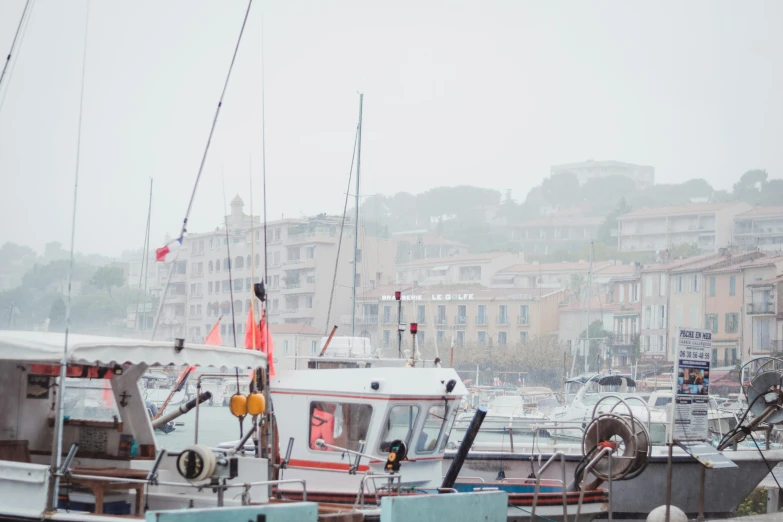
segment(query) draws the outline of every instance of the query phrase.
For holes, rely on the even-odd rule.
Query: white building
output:
[[[494,253],[454,255],[449,257],[424,259],[398,265],[396,269],[396,284],[411,284],[419,286],[468,284],[474,285],[489,286],[493,277],[501,270],[513,264],[524,261],[523,255],[505,252],[498,252]]]
[[[783,207],[758,207],[736,215],[734,219],[734,243],[744,249],[757,249],[767,252],[778,252],[783,251]]]
[[[551,174],[554,175],[565,173],[571,173],[575,174],[581,185],[591,179],[602,178],[612,176],[623,176],[633,180],[637,188],[646,188],[654,185],[654,168],[650,166],[644,166],[616,161],[599,161],[587,160],[589,161],[557,165],[551,167]]]
[[[722,202],[718,203],[692,204],[635,210],[618,218],[618,250],[623,251],[661,251],[680,244],[695,244],[701,251],[710,252],[731,245],[734,217],[750,209],[750,205],[742,202]]]

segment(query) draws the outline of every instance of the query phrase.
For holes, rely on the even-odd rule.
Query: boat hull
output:
[[[739,505],[770,472],[757,451],[724,452],[737,465],[735,469],[705,469],[705,513],[707,517],[725,517],[735,510]],[[646,469],[637,477],[631,480],[614,482],[612,505],[615,520],[631,519],[645,519],[654,508],[665,504],[667,459],[665,452],[655,452]],[[512,454],[487,451],[470,452],[464,463],[460,477],[478,478],[493,482],[502,468],[507,478],[526,478],[552,455],[544,453],[531,458],[530,454]],[[700,480],[703,466],[690,456],[677,454],[673,460],[672,504],[683,510],[690,517],[698,516],[700,501]],[[566,479],[572,481],[576,467],[582,457],[578,454],[566,455]],[[783,460],[783,449],[763,452],[771,468]],[[543,478],[562,479],[562,469],[557,463],[553,463],[544,473]],[[444,473],[452,461],[452,453],[447,453],[444,463]]]

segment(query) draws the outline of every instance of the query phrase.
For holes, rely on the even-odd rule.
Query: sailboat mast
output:
[[[138,324],[138,319],[140,300],[142,293],[142,288],[144,289],[145,300],[146,298],[146,284],[148,277],[144,275],[146,264],[147,266],[149,255],[149,238],[151,219],[151,210],[153,183],[153,178],[150,177],[150,189],[149,196],[148,213],[145,232],[145,237],[142,252],[139,280],[139,286],[138,290],[135,316],[134,323],[134,331],[137,330]],[[142,287],[142,278],[144,278],[144,286]],[[146,327],[146,315],[144,325]],[[145,311],[146,309],[146,301],[145,303]],[[142,326],[142,330],[146,329]]]
[[[32,0],[27,0],[26,2],[18,25],[8,54],[4,65],[2,70],[0,73],[0,86],[2,86],[2,83],[7,71],[10,62],[14,53],[21,30],[26,16]]]
[[[351,337],[355,336],[356,302],[357,262],[359,222],[359,201],[360,179],[361,155],[362,123],[363,93],[359,93],[359,116],[357,146],[357,167],[355,197],[355,212],[354,235],[354,248],[353,267],[354,269],[352,287],[352,304],[351,327]]]
[[[584,350],[584,370],[586,374],[588,371],[588,353],[590,344],[590,315],[591,303],[592,281],[593,251],[593,243],[591,240],[590,249],[590,257],[588,275],[587,311],[587,321],[586,336]]]

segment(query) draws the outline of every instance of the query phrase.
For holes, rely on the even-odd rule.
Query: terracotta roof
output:
[[[739,271],[743,269],[769,266],[779,263],[783,263],[783,255],[776,255],[772,256],[763,256],[753,260],[738,263],[733,265],[712,270],[706,273],[714,274]]]
[[[675,215],[673,214],[685,215],[718,211],[743,203],[736,201],[729,202],[709,203],[705,203],[678,205],[640,209],[618,217],[619,220],[656,216]]]
[[[637,273],[637,268],[632,264],[616,264],[597,269],[594,268],[594,273],[597,273],[602,276],[612,276],[616,278],[620,278],[627,279],[635,275],[638,277],[641,275]]]
[[[668,263],[662,263],[645,265],[641,272],[667,271],[695,263],[697,263],[707,259],[718,257],[718,254],[712,253],[672,261]]]
[[[782,274],[775,277],[757,281],[751,282],[746,285],[750,287],[759,286],[763,286],[783,282],[783,274]]]
[[[420,266],[433,265],[439,265],[475,261],[490,261],[497,258],[512,254],[508,252],[493,252],[495,253],[473,254],[463,254],[439,258],[432,258],[415,261],[398,265],[397,269]]]
[[[615,304],[607,302],[609,297],[606,293],[593,296],[590,301],[590,307],[591,311],[606,310],[613,310]],[[587,304],[586,299],[583,301],[576,301],[567,305],[560,307],[560,311],[587,311]]]
[[[276,324],[270,323],[269,326],[271,334],[291,334],[314,335],[324,336],[324,332],[316,328],[306,324],[300,324],[282,323]]]
[[[741,219],[757,217],[767,217],[776,216],[783,217],[783,206],[770,206],[768,207],[757,207],[743,213],[738,214],[734,219]]]
[[[566,272],[575,272],[582,271],[587,272],[589,269],[589,262],[581,262],[541,263],[529,263],[512,265],[499,271],[498,273],[511,273]],[[606,261],[602,262],[593,262],[593,271],[596,272],[612,265],[612,261]]]

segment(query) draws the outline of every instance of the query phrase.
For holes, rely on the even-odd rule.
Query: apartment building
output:
[[[397,351],[397,319],[406,324],[418,322],[418,342],[422,345],[437,345],[438,349],[450,347],[452,339],[457,347],[472,344],[480,346],[517,346],[536,336],[557,334],[559,321],[558,308],[564,297],[564,290],[532,289],[495,289],[478,286],[432,287],[420,287],[391,285],[363,293],[357,300],[361,307],[360,320],[374,346]],[[394,291],[402,291],[402,298],[399,302],[395,300]],[[402,310],[398,318],[398,307]]]
[[[557,165],[551,167],[551,174],[555,175],[563,173],[573,173],[577,178],[581,185],[592,179],[604,178],[611,176],[622,176],[633,180],[637,188],[647,188],[654,185],[654,168],[651,166],[644,166],[610,160],[602,161],[586,160],[588,161]]]
[[[396,269],[396,284],[401,285],[431,286],[436,285],[442,285],[446,286],[463,284],[489,286],[494,276],[503,269],[513,264],[524,260],[523,255],[505,252],[455,255],[449,257],[425,259],[399,264]]]
[[[391,240],[397,263],[407,263],[427,259],[436,259],[468,254],[469,250],[468,245],[454,241],[449,240],[427,230],[416,230],[391,234]]]
[[[599,294],[591,296],[589,308],[586,298],[569,303],[562,303],[559,308],[559,321],[558,338],[565,343],[567,350],[573,355],[579,354],[584,348],[584,342],[581,338],[582,333],[586,331],[588,325],[600,320],[604,331],[612,331],[614,315],[614,306],[610,301],[608,294]]]
[[[306,324],[325,331],[328,324],[337,323],[340,317],[351,312],[354,276],[353,259],[353,225],[348,222],[342,230],[342,245],[340,249],[342,217],[321,215],[309,218],[272,221],[267,224],[267,260],[264,264],[264,234],[259,217],[244,215],[242,199],[237,196],[231,203],[231,214],[226,217],[229,232],[223,227],[207,233],[193,233],[186,237],[169,286],[169,294],[161,318],[161,338],[184,337],[194,341],[201,341],[217,320],[222,317],[220,330],[225,345],[232,346],[234,331],[237,335],[237,344],[242,344],[248,311],[254,298],[253,284],[266,276],[267,308],[270,323]],[[373,288],[380,282],[390,282],[394,276],[394,259],[390,241],[364,235],[361,230],[358,243],[356,284],[358,292]]]
[[[742,333],[744,273],[741,263],[705,271],[705,311],[704,328],[712,332],[712,344],[713,348],[712,363],[718,366],[727,366],[735,364],[742,356],[741,351]]]
[[[780,289],[777,279],[783,272],[783,255],[760,257],[753,261],[742,265],[743,297],[741,323],[743,360],[747,360],[753,357],[778,352],[783,348],[781,344],[780,323],[783,313],[779,303]]]
[[[587,216],[581,213],[562,212],[554,214],[548,217],[527,221],[509,226],[510,236],[510,241],[524,251],[529,252],[546,254],[561,250],[575,251],[585,248],[597,235],[598,230],[604,221],[604,217]]]
[[[623,252],[632,251],[661,251],[680,244],[693,244],[703,251],[712,252],[731,244],[735,216],[751,209],[749,204],[741,202],[721,202],[640,209],[618,217],[618,249]]]
[[[641,283],[641,275],[638,271],[631,274],[615,278],[612,282],[612,289],[609,295],[609,302],[613,307],[612,335],[607,344],[613,367],[627,367],[639,344],[639,339],[641,328],[640,318],[642,294]]]
[[[669,316],[667,332],[667,336],[670,341],[668,355],[673,361],[673,349],[676,345],[677,327],[704,328],[706,324],[706,311],[705,272],[731,266],[738,266],[763,256],[763,254],[757,251],[736,255],[723,250],[718,256],[710,256],[700,261],[675,268],[670,270],[669,291]]]
[[[736,215],[734,219],[734,244],[745,250],[750,249],[757,249],[767,252],[778,252],[783,251],[783,205],[774,207],[758,207]]]

